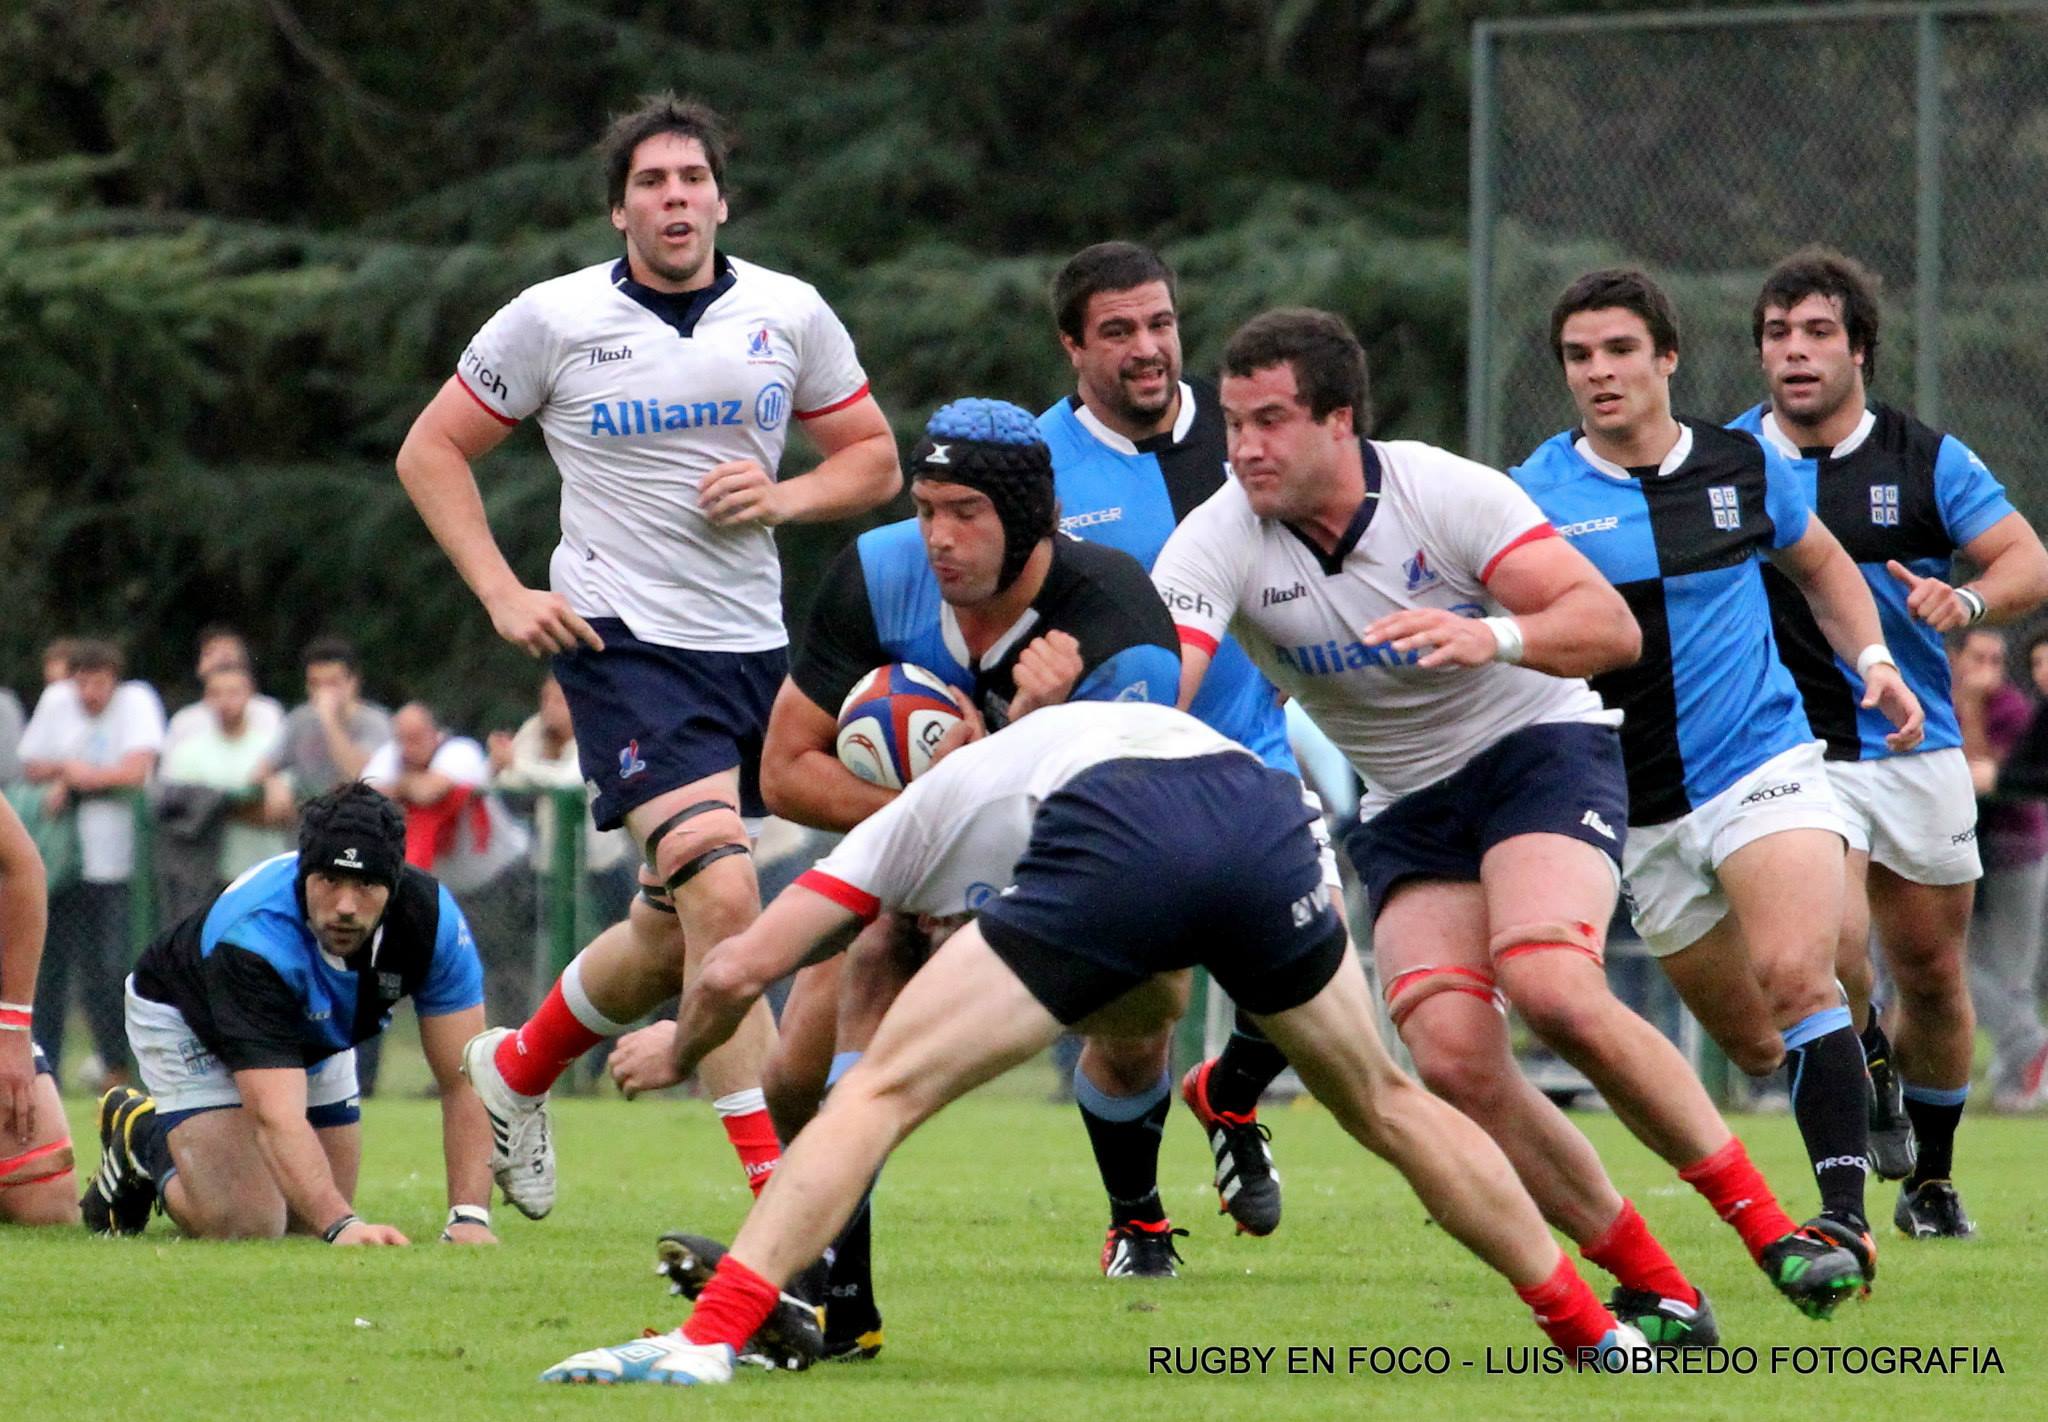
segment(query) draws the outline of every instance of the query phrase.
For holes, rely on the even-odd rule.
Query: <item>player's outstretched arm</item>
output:
[[[1887,737],[1887,746],[1897,753],[1913,749],[1923,738],[1924,713],[1884,646],[1882,627],[1877,608],[1863,575],[1832,533],[1818,518],[1810,518],[1800,539],[1770,554],[1775,565],[1799,587],[1825,637],[1839,658],[1855,668],[1867,687],[1862,706],[1878,708],[1897,729]]]
[[[47,881],[45,867],[29,833],[10,804],[0,796],[0,1138],[35,1139],[35,1078],[29,1021],[13,1021],[17,1013],[25,1020],[31,1010],[47,926]]]
[[[861,925],[861,918],[849,909],[800,883],[786,888],[748,929],[720,943],[707,957],[696,982],[686,991],[679,1009],[675,1067],[677,1080],[686,1079],[708,1053],[727,1041],[769,985],[798,968],[844,948]]]
[[[580,641],[601,650],[602,642],[556,593],[524,587],[508,563],[490,530],[472,464],[503,441],[512,428],[483,408],[452,376],[416,419],[395,459],[400,481],[434,537],[489,614],[499,635],[535,656],[569,650]]]
[[[357,1220],[348,1200],[339,1191],[314,1127],[306,1119],[306,1071],[299,1067],[241,1069],[232,1074],[243,1105],[253,1119],[258,1148],[293,1214],[324,1232],[346,1221],[328,1242],[336,1244],[403,1245],[410,1241],[391,1226],[370,1224]]]
[[[863,781],[843,764],[836,754],[837,718],[815,703],[791,679],[784,680],[773,706],[761,756],[760,779],[763,796],[771,813],[807,826],[837,832],[848,830],[894,799],[898,792]]]
[[[467,1206],[484,1211],[484,1222],[451,1220],[442,1237],[447,1243],[484,1244],[499,1242],[487,1223],[492,1183],[489,1161],[492,1143],[490,1124],[482,1103],[461,1070],[463,1045],[486,1028],[484,1009],[479,1005],[444,1014],[418,1016],[421,1045],[439,1092],[448,1202],[450,1207]]]

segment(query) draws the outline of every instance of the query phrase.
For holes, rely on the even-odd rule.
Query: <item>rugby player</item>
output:
[[[1858,1253],[1866,1283],[1876,1270],[1863,1203],[1868,1145],[1864,1061],[1833,974],[1847,833],[1795,685],[1776,653],[1761,567],[1776,566],[1797,588],[1842,658],[1867,669],[1863,701],[1889,722],[1889,744],[1908,749],[1922,734],[1922,714],[1885,647],[1868,589],[1833,534],[1813,517],[1782,457],[1750,436],[1672,415],[1669,381],[1679,361],[1679,323],[1666,293],[1642,271],[1616,268],[1586,273],[1564,291],[1551,311],[1551,342],[1581,423],[1549,439],[1512,473],[1551,521],[1619,590],[1645,633],[1642,659],[1591,680],[1607,705],[1624,713],[1620,737],[1628,777],[1629,823],[1623,866],[1633,924],[1704,1028],[1742,1070],[1759,1077],[1785,1065],[1796,1118],[1822,1194],[1822,1213],[1804,1226]]]
[[[1853,1254],[1796,1230],[1674,1046],[1610,993],[1602,965],[1628,814],[1618,719],[1581,680],[1635,661],[1642,635],[1622,598],[1507,477],[1425,444],[1371,440],[1364,351],[1337,316],[1287,309],[1254,318],[1227,343],[1221,392],[1235,480],[1182,522],[1153,570],[1183,640],[1183,702],[1198,688],[1211,650],[1225,628],[1348,756],[1368,787],[1359,824],[1346,839],[1374,912],[1373,942],[1389,1010],[1425,1082],[1484,1126],[1510,1157],[1545,1216],[1620,1281],[1616,1310],[1668,1343],[1712,1343],[1717,1333],[1708,1305],[1609,1180],[1589,1141],[1515,1067],[1500,1001],[1512,1002],[1532,1030],[1589,1078],[1622,1120],[1726,1218],[1779,1289],[1800,1306],[1823,1314],[1863,1283]]]
[[[1052,307],[1061,346],[1075,372],[1076,390],[1038,417],[1053,457],[1062,531],[1124,550],[1150,568],[1177,523],[1221,487],[1228,477],[1221,415],[1212,381],[1183,378],[1175,273],[1155,252],[1131,242],[1106,242],[1083,249],[1064,264],[1052,283]],[[1114,1179],[1112,1237],[1129,1222],[1164,1221],[1156,1190],[1157,1158],[1169,1103],[1169,1029],[1146,1039],[1091,1039],[1077,1062],[1072,1086],[1106,1183]],[[1281,1191],[1268,1146],[1270,1132],[1257,1118],[1258,1098],[1287,1062],[1242,1011],[1220,1057],[1194,1065],[1181,1080],[1181,1094],[1212,1148],[1219,1201],[1243,1233],[1266,1236],[1281,1222]],[[1278,694],[1227,636],[1190,711],[1205,723],[1247,746],[1274,768],[1299,776]]]
[[[10,803],[0,796],[0,1222],[28,1225],[76,1224],[81,1216],[74,1196],[72,1143],[53,1072],[31,1035],[35,983],[47,926],[47,881],[43,861],[27,829]]]
[[[1769,396],[1732,422],[1782,452],[1798,479],[1805,501],[1840,540],[1874,595],[1885,639],[1926,713],[1926,737],[1913,747],[1895,744],[1865,694],[1864,671],[1842,656],[1788,583],[1767,574],[1779,645],[1800,689],[1815,734],[1826,742],[1829,778],[1848,818],[1848,872],[1836,970],[1849,995],[1872,1080],[1872,1164],[1884,1178],[1903,1178],[1893,1221],[1908,1237],[1967,1237],[1975,1230],[1952,1183],[1954,1137],[1968,1096],[1974,1026],[1963,954],[1976,881],[1981,875],[1974,793],[1953,708],[1942,634],[1972,625],[2018,619],[2048,599],[2048,552],[1982,460],[1963,442],[1869,396],[1879,345],[1880,316],[1875,275],[1841,253],[1814,246],[1787,257],[1767,277],[1753,309],[1752,328]],[[1873,923],[1897,998],[1896,1039],[1890,1041],[1871,1006]],[[1981,572],[1973,581],[1953,584],[1952,562],[1959,551]]]
[[[965,719],[937,752],[1066,699],[1170,703],[1178,689],[1179,661],[1173,625],[1141,565],[1118,550],[1087,544],[1056,532],[1053,473],[1045,440],[1026,411],[1001,401],[968,398],[935,412],[908,463],[917,518],[870,530],[838,555],[821,581],[797,661],[778,694],[761,762],[764,794],[777,815],[825,830],[848,831],[898,794],[853,775],[836,756],[837,708],[855,684],[880,665],[904,661],[938,674],[954,690]],[[785,1007],[766,1082],[779,1133],[788,1142],[814,1113],[823,1091],[856,1063],[882,1013],[925,954],[914,923],[884,915],[849,953],[803,969]],[[1122,1176],[1103,1168],[1113,1215],[1102,1266],[1112,1276],[1173,1274],[1172,1228],[1156,1196],[1156,1135],[1150,1159]],[[873,1357],[883,1340],[869,1275],[870,1209],[865,1199],[831,1252],[825,1314],[826,1355]],[[612,1074],[629,1093],[672,1083],[674,1023],[624,1037],[613,1055]]]
[[[1577,1360],[1643,1352],[1642,1335],[1614,1320],[1559,1248],[1498,1150],[1477,1127],[1399,1072],[1378,1040],[1369,990],[1331,900],[1298,782],[1192,718],[1165,706],[1073,702],[1041,709],[979,742],[954,750],[776,899],[752,928],[717,948],[683,1001],[676,1068],[685,1070],[733,1029],[768,983],[818,951],[830,951],[883,908],[955,922],[979,905],[979,918],[951,934],[890,1007],[870,1049],[798,1138],[679,1330],[570,1357],[541,1375],[552,1382],[715,1384],[731,1380],[734,1354],[785,1308],[780,1287],[827,1244],[891,1149],[942,1105],[1048,1047],[1066,1026],[1153,1029],[1180,1010],[1182,969],[1200,962],[1257,1018],[1351,1135],[1401,1169],[1436,1221],[1509,1279],[1554,1343]]]
[[[350,782],[304,806],[297,850],[262,861],[145,949],[126,985],[126,1031],[149,1094],[120,1086],[103,1099],[100,1113],[101,1163],[83,1202],[86,1225],[96,1233],[140,1234],[157,1205],[188,1235],[203,1238],[273,1238],[288,1233],[312,1234],[337,1245],[405,1245],[398,1228],[361,1219],[352,1205],[362,1148],[354,1047],[382,1032],[397,1001],[410,996],[440,1098],[449,1205],[443,1242],[495,1244],[489,1218],[491,1129],[485,1111],[461,1073],[463,1046],[483,1027],[482,968],[468,927],[451,894],[427,874],[404,863],[405,822],[390,801],[360,782]]]
[[[718,251],[728,140],[724,120],[707,106],[660,95],[615,121],[602,144],[611,220],[625,241],[622,257],[528,288],[486,323],[410,432],[396,462],[408,494],[501,635],[534,655],[549,654],[570,708],[598,828],[628,827],[646,852],[642,897],[569,965],[535,1014],[516,1031],[499,1027],[469,1046],[465,1064],[493,1119],[496,1179],[513,1205],[537,1219],[553,1206],[556,1178],[544,1097],[570,1062],[677,993],[688,958],[744,927],[760,910],[749,845],[761,806],[755,766],[770,704],[787,662],[773,526],[845,518],[886,501],[901,485],[894,442],[843,326],[811,285]],[[551,591],[526,587],[497,548],[471,467],[528,415],[536,415],[563,482],[562,537],[550,561]],[[765,1005],[703,1075],[751,1186],[761,1186],[779,1151],[758,1084],[775,1033]],[[775,480],[791,422],[801,423],[826,458],[805,478]]]

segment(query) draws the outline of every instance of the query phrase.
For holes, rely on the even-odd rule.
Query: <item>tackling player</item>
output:
[[[303,1232],[340,1245],[405,1245],[401,1231],[359,1219],[352,1204],[362,1148],[354,1047],[383,1031],[398,1000],[413,999],[425,1056],[440,1095],[449,1204],[443,1242],[495,1244],[489,1221],[491,1125],[461,1071],[463,1045],[483,1027],[482,970],[467,924],[449,891],[404,861],[405,824],[392,803],[360,782],[350,782],[304,806],[298,850],[262,861],[145,950],[127,984],[127,1033],[149,1095],[123,1086],[103,1097],[100,1113],[101,1163],[82,1205],[94,1233],[140,1234],[157,1204],[188,1235],[203,1238],[269,1238]]]
[[[1904,1177],[1893,1220],[1910,1237],[1966,1237],[1975,1231],[1951,1182],[1954,1136],[1968,1094],[1974,1026],[1964,961],[1967,927],[1981,865],[1975,838],[1976,803],[1953,708],[1943,632],[2021,617],[2048,597],[2048,552],[1981,459],[1959,440],[1867,396],[1876,368],[1880,319],[1876,278],[1858,262],[1821,247],[1788,256],[1766,277],[1751,323],[1770,398],[1732,422],[1780,450],[1798,477],[1806,503],[1836,535],[1864,575],[1903,676],[1926,710],[1926,737],[1916,746],[1895,745],[1869,704],[1862,669],[1840,656],[1792,588],[1769,578],[1778,642],[1801,691],[1814,732],[1826,742],[1829,777],[1848,818],[1848,886],[1836,970],[1849,995],[1870,1069],[1873,1166],[1886,1178]],[[1896,1042],[1889,1042],[1871,1005],[1870,936],[1874,922],[1897,995]],[[1957,551],[1982,571],[1970,583],[1951,585]]]
[[[53,1073],[31,1034],[35,983],[47,926],[47,883],[44,864],[27,829],[10,803],[0,796],[0,1222],[28,1225],[76,1224],[80,1218],[73,1185],[74,1162],[71,1138]]]
[[[1921,710],[1890,659],[1868,591],[1840,544],[1808,511],[1795,478],[1777,453],[1748,436],[1672,415],[1669,382],[1679,360],[1678,320],[1663,289],[1637,269],[1588,272],[1566,288],[1551,312],[1552,346],[1581,419],[1511,471],[1551,521],[1617,587],[1645,633],[1642,659],[1593,678],[1591,687],[1624,716],[1620,736],[1628,774],[1629,822],[1623,866],[1633,924],[1704,1028],[1743,1071],[1760,1077],[1786,1064],[1794,1112],[1822,1193],[1822,1214],[1805,1226],[1859,1254],[1866,1282],[1876,1273],[1864,1206],[1867,1136],[1863,1059],[1834,978],[1834,945],[1842,915],[1844,824],[1793,680],[1776,655],[1761,567],[1776,566],[1797,588],[1843,658],[1867,668],[1864,702],[1892,722],[1891,744],[1908,748],[1921,736]]]
[[[845,518],[886,501],[900,485],[894,442],[843,327],[812,286],[717,251],[728,140],[723,120],[706,106],[661,95],[615,121],[602,143],[612,224],[625,240],[623,257],[528,288],[491,319],[463,353],[459,368],[417,420],[397,458],[400,477],[430,529],[508,642],[548,655],[569,704],[598,828],[628,827],[646,852],[642,897],[570,964],[536,1013],[519,1030],[496,1029],[469,1047],[465,1065],[493,1117],[496,1179],[514,1205],[536,1219],[553,1207],[556,1180],[544,1097],[569,1063],[676,993],[691,956],[744,927],[759,911],[749,828],[762,813],[754,771],[768,710],[787,662],[773,526]],[[563,480],[562,537],[550,564],[552,592],[524,587],[494,542],[471,465],[535,415]],[[751,1186],[760,1188],[778,1153],[758,1081],[775,1033],[765,1006],[704,1075]],[[807,477],[775,480],[792,422],[801,423],[826,458]]]
[[[1226,627],[1350,758],[1369,792],[1347,845],[1368,891],[1384,995],[1425,1082],[1486,1127],[1507,1153],[1547,1218],[1621,1281],[1617,1308],[1666,1342],[1711,1343],[1717,1335],[1705,1301],[1610,1182],[1589,1142],[1515,1067],[1500,1001],[1512,1002],[1533,1031],[1587,1076],[1630,1129],[1717,1207],[1780,1289],[1803,1308],[1822,1314],[1863,1283],[1854,1255],[1795,1229],[1673,1045],[1611,994],[1603,971],[1604,930],[1613,909],[1628,808],[1617,721],[1581,679],[1634,661],[1642,636],[1622,599],[1504,475],[1421,443],[1370,440],[1364,352],[1341,319],[1323,312],[1283,309],[1254,318],[1227,343],[1221,392],[1236,480],[1181,523],[1154,570],[1183,639],[1183,700],[1198,687],[1211,650]]]
[[[952,687],[968,720],[935,749],[942,755],[954,745],[1059,701],[1170,701],[1178,689],[1179,661],[1172,623],[1142,567],[1127,555],[1056,533],[1053,477],[1046,445],[1028,413],[1005,402],[969,398],[935,412],[909,462],[916,518],[870,530],[837,556],[822,580],[792,674],[778,694],[761,763],[764,793],[776,814],[820,829],[848,831],[898,795],[850,772],[836,757],[836,709],[856,683],[879,665],[906,661],[939,675]],[[827,1088],[857,1062],[883,1012],[925,955],[911,923],[886,915],[847,954],[803,969],[782,1012],[778,1049],[765,1076],[782,1140],[794,1139]],[[1120,1276],[1173,1274],[1172,1228],[1154,1194],[1155,1136],[1151,1160],[1103,1174],[1115,1217],[1103,1253],[1105,1272]],[[865,1199],[832,1251],[825,1317],[827,1356],[873,1356],[882,1339],[869,1270],[870,1211]],[[674,1026],[664,1024],[621,1040],[612,1073],[631,1092],[671,1084]]]
[[[1158,254],[1135,243],[1106,241],[1070,257],[1053,280],[1052,305],[1060,342],[1076,374],[1076,392],[1040,414],[1039,423],[1052,452],[1063,531],[1124,550],[1150,568],[1178,522],[1222,486],[1227,477],[1223,425],[1213,382],[1183,378],[1175,276]],[[1271,1133],[1257,1120],[1258,1097],[1287,1064],[1284,1057],[1241,1012],[1220,1057],[1193,1066],[1181,1081],[1182,1097],[1201,1125],[1214,1155],[1219,1198],[1242,1232],[1265,1236],[1280,1224],[1282,1196],[1267,1144]],[[1157,1157],[1170,1098],[1167,1069],[1171,1030],[1147,1039],[1090,1041],[1076,1066],[1073,1087],[1105,1180],[1119,1178],[1131,1194],[1110,1224],[1113,1235],[1128,1220],[1165,1221],[1156,1193]],[[1299,776],[1278,694],[1239,647],[1225,637],[1190,712],[1252,750],[1272,767]]]
[[[1643,1352],[1642,1335],[1615,1322],[1556,1244],[1501,1153],[1475,1125],[1399,1072],[1379,1042],[1369,990],[1323,882],[1322,859],[1297,782],[1188,716],[1163,706],[1077,703],[1046,708],[944,759],[785,891],[751,929],[717,948],[682,1004],[677,1070],[684,1070],[733,1028],[769,982],[819,951],[829,951],[883,908],[956,922],[979,905],[979,918],[954,931],[890,1007],[867,1055],[837,1086],[790,1152],[677,1331],[575,1355],[542,1374],[548,1382],[728,1383],[735,1355],[781,1307],[780,1286],[824,1247],[892,1148],[943,1105],[1049,1046],[1065,1028],[1110,1024],[1151,1031],[1180,1011],[1183,969],[1200,962],[1258,1019],[1347,1131],[1400,1168],[1435,1220],[1510,1280],[1553,1342],[1577,1360]]]

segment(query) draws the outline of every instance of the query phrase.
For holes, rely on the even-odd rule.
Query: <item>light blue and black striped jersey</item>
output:
[[[1705,423],[1681,421],[1681,438],[1660,466],[1628,470],[1598,457],[1574,428],[1549,439],[1511,473],[1552,522],[1619,590],[1643,631],[1640,661],[1591,679],[1608,707],[1623,710],[1622,740],[1629,780],[1631,825],[1660,824],[1683,816],[1773,756],[1812,739],[1796,685],[1777,654],[1760,565],[1766,552],[1795,543],[1806,531],[1809,512],[1783,459],[1754,439]]]
[[[1180,663],[1173,622],[1142,567],[1124,553],[1057,534],[1045,583],[1018,622],[978,658],[971,656],[953,610],[943,601],[914,518],[869,530],[838,554],[822,579],[790,677],[816,705],[835,714],[858,679],[879,666],[901,661],[925,668],[972,698],[992,731],[1007,723],[1017,658],[1031,641],[1049,630],[1063,630],[1078,641],[1084,671],[1067,700],[1136,701],[1173,705],[1177,699]]]
[[[231,1071],[312,1065],[382,1032],[398,999],[410,996],[420,1017],[446,1015],[482,1004],[482,969],[470,929],[449,891],[426,873],[407,865],[372,938],[344,960],[327,953],[312,933],[300,903],[295,852],[264,860],[233,881],[208,908],[190,916],[146,948],[134,971],[139,996],[176,1007],[199,1038]]]
[[[1940,634],[1907,613],[1908,590],[1885,567],[1894,558],[1920,576],[1951,580],[1953,554],[2014,511],[1999,480],[1965,444],[1889,406],[1872,405],[1849,438],[1831,448],[1800,448],[1760,404],[1737,417],[1730,426],[1750,433],[1784,456],[1799,482],[1802,497],[1857,564],[1876,601],[1886,644],[1925,713],[1925,738],[1915,753],[1958,747],[1963,743],[1953,707],[1948,664]],[[1853,667],[1835,655],[1796,588],[1774,573],[1767,581],[1781,650],[1798,683],[1813,727],[1834,760],[1880,759],[1893,754],[1884,742],[1893,728],[1879,712],[1859,707],[1865,690]]]
[[[1062,529],[1077,537],[1122,549],[1149,570],[1180,521],[1229,479],[1223,421],[1214,385],[1204,381],[1184,381],[1174,430],[1135,443],[1105,426],[1074,396],[1057,403],[1039,416],[1039,426],[1052,452]],[[1190,711],[1207,725],[1254,751],[1270,767],[1300,774],[1287,738],[1285,717],[1277,691],[1234,640],[1223,638]]]

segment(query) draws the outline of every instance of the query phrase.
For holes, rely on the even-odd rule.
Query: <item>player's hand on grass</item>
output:
[[[586,621],[569,608],[566,600],[554,592],[521,586],[484,603],[498,635],[535,657],[574,650],[578,643],[602,652],[604,643]]]
[[[332,1242],[337,1246],[408,1246],[410,1241],[404,1234],[392,1226],[370,1223],[358,1220],[348,1225]]]
[[[1895,559],[1886,563],[1887,571],[1908,590],[1906,605],[1909,614],[1938,632],[1945,633],[1969,625],[1970,608],[1951,585],[1938,578],[1920,577]]]
[[[1014,672],[1015,695],[1010,704],[1010,718],[1013,722],[1037,708],[1064,702],[1085,670],[1078,642],[1071,634],[1054,628],[1028,643],[1020,654]]]
[[[30,1036],[26,1031],[0,1031],[0,1152],[11,1155],[26,1147],[35,1137],[35,1077]]]
[[[983,738],[988,734],[985,722],[971,699],[957,688],[948,687],[949,692],[961,716],[960,722],[948,729],[932,747],[930,763],[935,766],[945,757],[961,747]]]
[[[1916,697],[1907,686],[1896,667],[1885,663],[1872,665],[1866,681],[1866,692],[1860,705],[1866,709],[1875,708],[1898,729],[1886,736],[1887,747],[1895,753],[1907,752],[1918,746],[1924,738],[1924,713]]]
[[[785,521],[788,516],[780,486],[756,460],[737,460],[718,464],[700,482],[698,498],[699,508],[710,523],[721,528],[751,525],[773,527]]]
[[[1478,667],[1493,662],[1500,647],[1493,631],[1481,621],[1442,609],[1408,609],[1376,619],[1362,631],[1361,640],[1368,646],[1385,644],[1398,653],[1423,652],[1414,665],[1426,668],[1449,666]]]
[[[665,1020],[626,1034],[616,1040],[608,1064],[609,1074],[628,1100],[640,1093],[674,1086],[682,1080],[675,1061],[676,1021]]]

